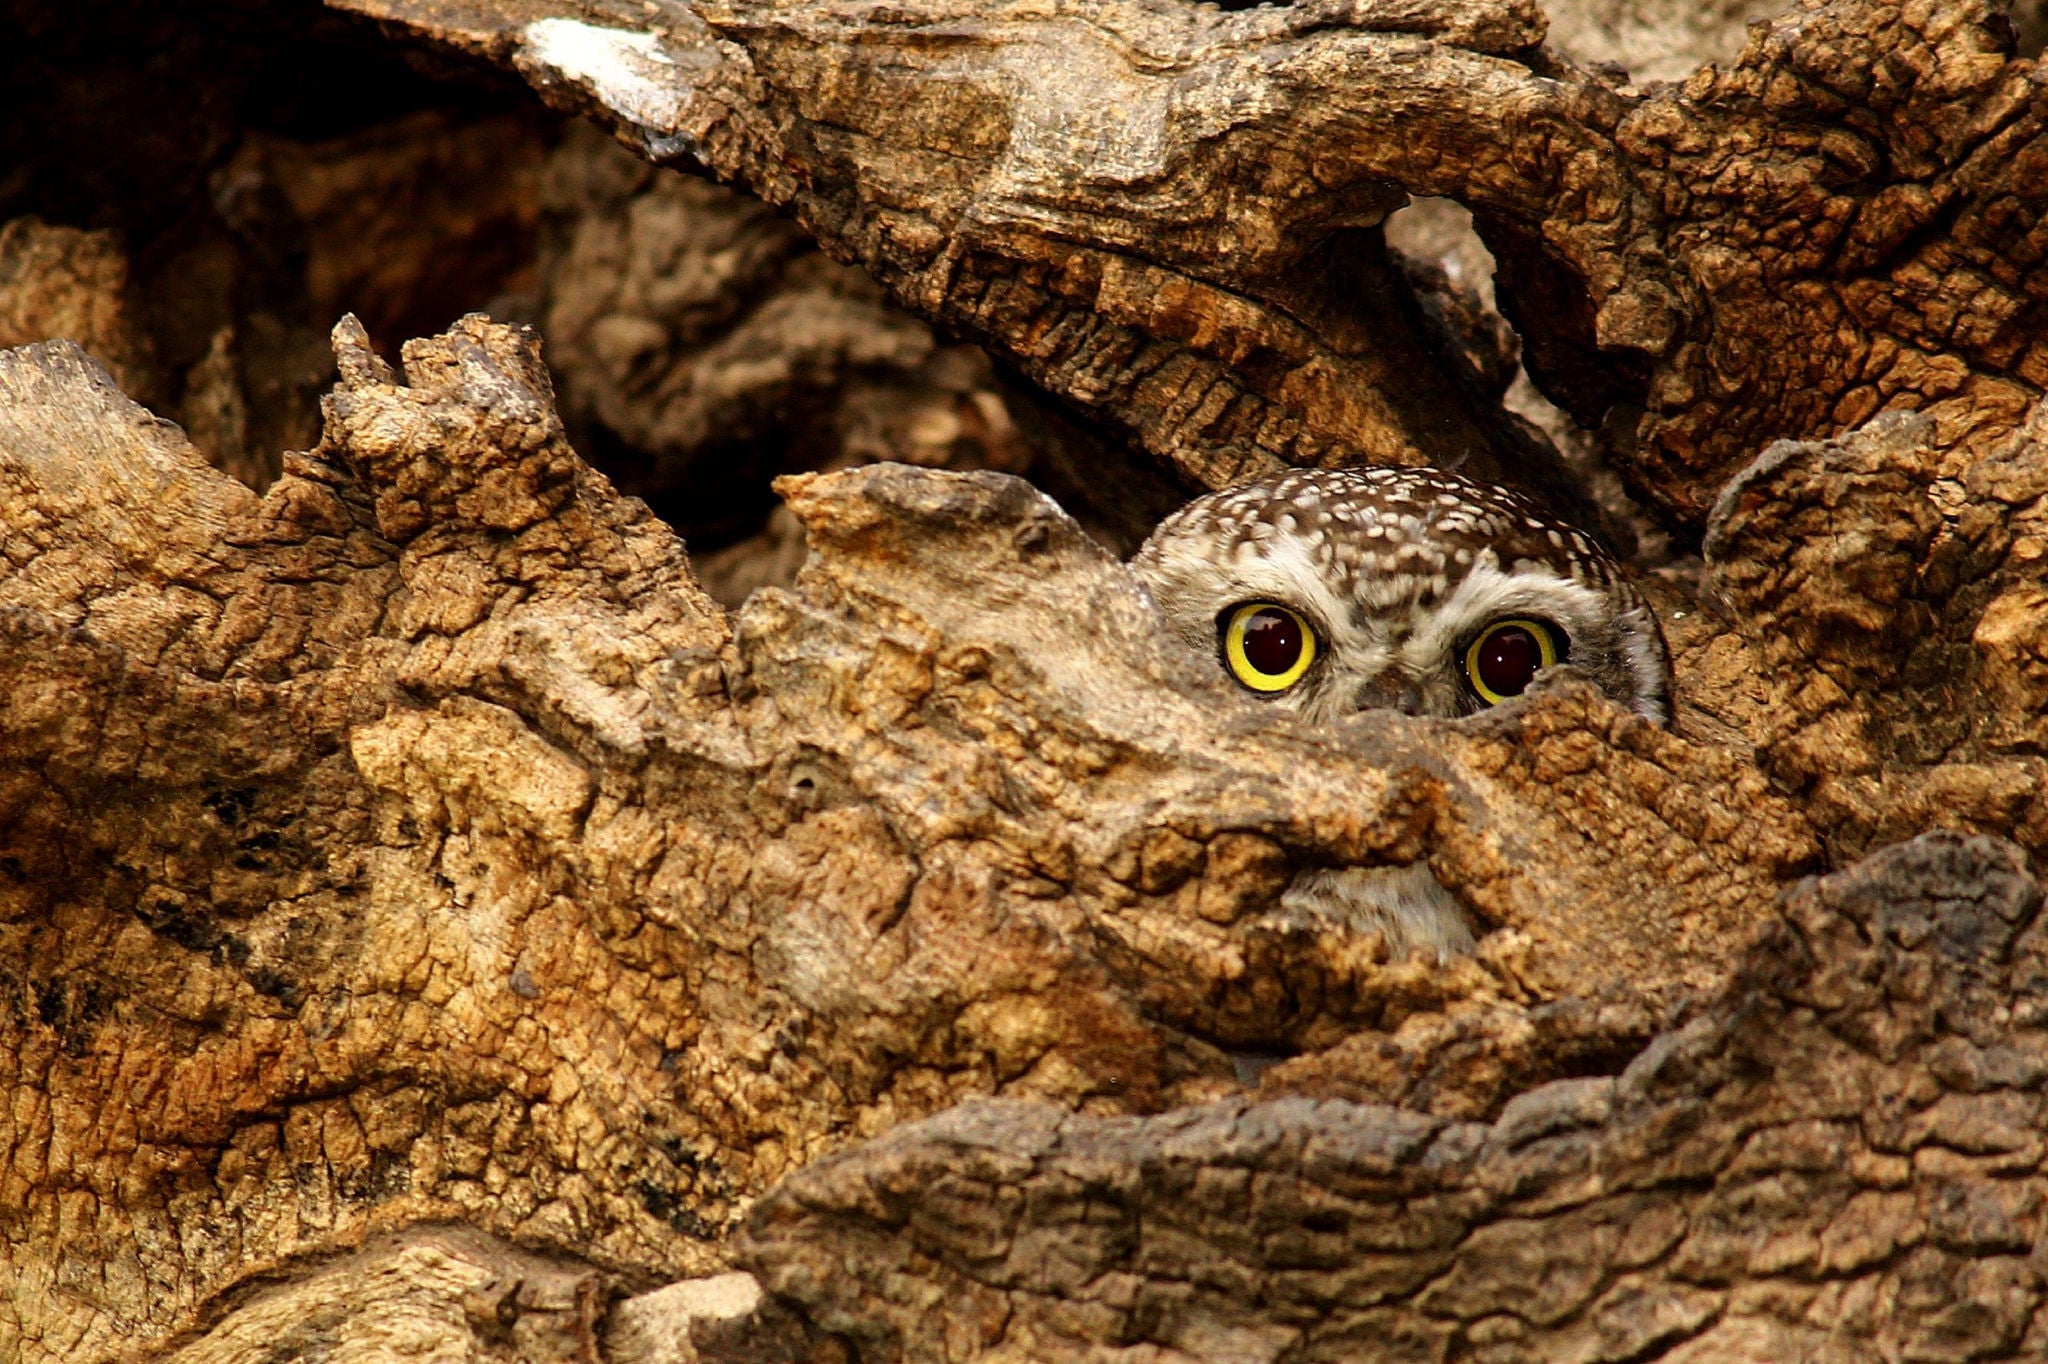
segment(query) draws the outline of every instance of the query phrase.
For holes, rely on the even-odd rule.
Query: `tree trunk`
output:
[[[337,6],[526,79],[553,105],[597,117],[645,157],[737,183],[879,283],[786,267],[803,244],[735,202],[579,181],[558,210],[739,215],[706,307],[736,329],[648,387],[624,284],[554,301],[569,408],[692,456],[767,437],[800,372],[915,374],[936,411],[993,411],[997,369],[939,381],[930,323],[1041,392],[1052,485],[1087,503],[1088,530],[1004,466],[1009,427],[975,426],[976,470],[866,463],[778,483],[809,552],[799,576],[721,609],[668,523],[578,456],[533,332],[474,316],[386,361],[355,318],[340,322],[317,446],[266,465],[249,432],[290,428],[298,381],[236,439],[256,493],[117,388],[162,403],[186,363],[185,423],[249,392],[152,345],[108,239],[20,220],[0,231],[0,341],[67,333],[0,354],[0,1065],[11,1097],[0,1118],[0,1355],[27,1360],[1561,1360],[2017,1359],[2048,1357],[2043,1087],[2048,1078],[2048,950],[2037,878],[2048,850],[2048,273],[2048,88],[1991,7],[1809,0],[1678,85],[1573,63],[1531,3],[1323,0],[1229,12],[1166,0],[776,4],[760,0],[336,0]],[[1453,465],[1680,549],[1645,581],[1675,650],[1679,724],[1655,729],[1571,677],[1464,722],[1377,715],[1331,728],[1241,707],[1177,647],[1114,554],[1171,495],[1295,464]],[[1421,861],[1489,926],[1470,960],[1391,960],[1377,936],[1298,923],[1276,901],[1299,870]],[[1468,206],[1529,369],[1641,510],[1502,404],[1488,314],[1384,240],[1405,191]],[[715,487],[657,473],[666,504],[719,525]],[[635,279],[629,257],[576,236],[562,254]]]

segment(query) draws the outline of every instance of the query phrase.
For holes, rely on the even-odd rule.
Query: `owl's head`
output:
[[[1164,521],[1130,561],[1179,636],[1211,657],[1246,694],[1323,720],[1375,707],[1444,718],[1470,714],[1519,694],[1548,666],[1569,663],[1618,703],[1661,725],[1669,718],[1669,655],[1654,615],[1611,557],[1584,534],[1548,519],[1513,493],[1433,470],[1373,469],[1295,471],[1199,498]]]

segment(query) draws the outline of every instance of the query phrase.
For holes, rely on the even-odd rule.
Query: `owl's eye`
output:
[[[1256,602],[1239,605],[1226,614],[1223,632],[1223,651],[1227,665],[1237,681],[1258,692],[1280,692],[1300,681],[1316,657],[1317,644],[1314,632],[1297,612],[1275,603]]]
[[[1477,696],[1489,704],[1497,704],[1524,691],[1540,670],[1553,665],[1565,656],[1569,640],[1555,626],[1529,619],[1511,619],[1492,622],[1468,646],[1465,656],[1466,677]]]

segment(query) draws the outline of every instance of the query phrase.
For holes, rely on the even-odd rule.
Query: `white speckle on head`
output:
[[[655,35],[608,28],[558,17],[535,20],[522,30],[526,49],[520,56],[580,86],[615,113],[653,134],[674,134],[688,89],[673,59]]]
[[[1314,718],[1331,718],[1378,706],[1397,706],[1417,714],[1453,717],[1480,707],[1460,663],[1465,648],[1489,622],[1520,616],[1546,621],[1561,630],[1564,658],[1609,696],[1656,723],[1666,720],[1668,685],[1664,648],[1653,619],[1616,564],[1586,535],[1551,522],[1503,490],[1408,470],[1298,472],[1194,504],[1163,523],[1132,563],[1155,592],[1178,636],[1213,656],[1220,612],[1243,601],[1275,600],[1302,610],[1326,642],[1310,674],[1286,694],[1262,698]]]
[[[1131,563],[1160,603],[1170,631],[1223,667],[1216,627],[1225,610],[1248,601],[1276,601],[1299,611],[1321,640],[1315,663],[1292,688],[1259,698],[1314,721],[1330,721],[1379,707],[1450,719],[1483,708],[1462,661],[1489,623],[1530,619],[1551,630],[1562,661],[1653,724],[1669,720],[1668,657],[1652,613],[1618,566],[1588,536],[1542,519],[1513,494],[1448,475],[1380,469],[1297,472],[1193,504],[1160,525]],[[1300,873],[1282,896],[1277,916],[1289,926],[1379,931],[1396,955],[1447,958],[1472,949],[1472,923],[1465,908],[1419,862],[1403,867],[1312,869]]]

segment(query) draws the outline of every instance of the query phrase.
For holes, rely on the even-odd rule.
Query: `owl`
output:
[[[1618,704],[1661,726],[1670,716],[1669,654],[1654,614],[1611,557],[1586,535],[1550,518],[1511,492],[1431,469],[1296,470],[1202,497],[1165,519],[1134,555],[1129,566],[1152,594],[1175,635],[1215,664],[1249,702],[1280,706],[1317,722],[1378,708],[1445,719],[1470,715],[1522,694],[1546,667],[1569,664]],[[1418,863],[1411,867],[1304,871],[1282,897],[1282,912],[1306,924],[1342,923],[1381,931],[1395,955],[1430,954],[1441,959],[1472,948],[1474,927],[1464,908]]]

